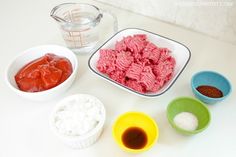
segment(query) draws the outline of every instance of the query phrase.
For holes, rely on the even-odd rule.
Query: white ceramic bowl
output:
[[[102,78],[114,84],[123,89],[140,96],[149,97],[155,97],[160,95],[164,93],[172,86],[184,69],[189,61],[191,56],[190,50],[184,45],[178,42],[163,36],[159,35],[155,33],[140,29],[134,28],[128,28],[123,30],[122,30],[117,33],[109,39],[100,47],[92,54],[89,60],[89,66],[90,70]],[[110,49],[115,47],[116,41],[122,40],[124,36],[125,37],[129,35],[133,35],[135,34],[146,34],[148,39],[148,40],[157,45],[160,47],[165,47],[171,50],[171,55],[175,58],[176,62],[176,65],[174,71],[173,76],[161,89],[154,93],[140,93],[117,82],[111,79],[106,75],[102,74],[96,67],[96,64],[99,58],[99,50],[102,49]]]
[[[85,94],[76,94],[67,97],[60,101],[55,107],[51,115],[50,116],[50,127],[55,136],[59,138],[63,143],[72,148],[79,149],[85,148],[91,145],[97,141],[101,134],[103,130],[104,124],[105,124],[106,114],[104,106],[100,100],[95,97],[91,95]],[[62,106],[65,106],[68,104],[68,103],[65,105],[65,103],[83,98],[84,97],[95,100],[97,101],[101,108],[101,119],[95,127],[87,133],[83,134],[85,135],[77,136],[70,136],[62,134],[56,127],[54,121],[56,112],[60,110]]]
[[[34,47],[26,50],[21,54],[18,56],[11,62],[6,71],[6,81],[8,86],[17,94],[25,98],[38,101],[43,101],[51,99],[56,97],[64,92],[71,86],[77,75],[78,63],[76,55],[70,50],[64,47],[55,45],[44,45],[42,46]],[[25,65],[31,61],[41,57],[47,53],[52,53],[61,56],[66,57],[71,62],[73,70],[72,74],[62,83],[55,87],[51,89],[39,92],[25,92],[20,90],[17,85],[15,81],[15,77],[14,77],[19,70]]]

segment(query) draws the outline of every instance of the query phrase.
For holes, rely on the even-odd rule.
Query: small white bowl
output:
[[[92,54],[88,62],[90,70],[102,78],[123,89],[140,96],[147,97],[155,97],[160,95],[166,92],[175,82],[184,69],[188,63],[190,59],[191,55],[190,50],[184,45],[183,44],[176,41],[149,31],[144,30],[136,28],[128,28],[123,30],[122,30],[117,33],[109,39],[100,47]],[[122,40],[124,36],[125,37],[130,35],[134,35],[135,34],[146,34],[149,41],[160,47],[165,47],[171,50],[171,55],[175,58],[176,62],[176,65],[174,71],[173,76],[161,89],[156,92],[148,93],[143,94],[138,92],[119,83],[113,80],[106,75],[101,73],[96,67],[96,65],[100,55],[99,52],[100,49],[114,49],[116,42]]]
[[[70,50],[64,47],[55,45],[44,45],[42,46],[34,47],[26,50],[21,54],[14,59],[7,68],[5,76],[6,76],[6,82],[9,87],[17,94],[25,98],[37,101],[43,101],[51,99],[56,97],[66,91],[72,84],[76,77],[78,68],[78,63],[76,55]],[[25,65],[30,62],[45,55],[48,53],[53,53],[53,54],[65,57],[71,62],[73,70],[72,74],[62,83],[55,87],[51,89],[39,92],[25,92],[20,90],[17,85],[15,81],[15,76],[18,71]]]
[[[49,124],[51,129],[55,136],[59,138],[63,143],[72,148],[76,149],[80,149],[85,148],[93,144],[97,141],[101,134],[102,133],[105,122],[106,117],[106,113],[105,108],[103,104],[100,100],[95,97],[91,95],[85,94],[74,94],[76,95],[72,95],[65,98],[58,103],[53,110],[52,114],[50,115]],[[101,108],[101,119],[95,127],[91,130],[83,135],[79,136],[70,136],[62,134],[56,127],[54,122],[55,118],[56,112],[60,110],[62,106],[66,106],[65,104],[68,102],[74,101],[85,97],[91,99],[92,99],[98,102]]]

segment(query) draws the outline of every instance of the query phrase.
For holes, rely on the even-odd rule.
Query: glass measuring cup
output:
[[[63,38],[68,48],[69,48],[74,52],[78,54],[81,53],[86,53],[91,52],[91,50],[95,47],[99,40],[99,34],[101,34],[99,26],[99,24],[105,13],[113,18],[113,28],[114,32],[117,32],[118,28],[117,20],[116,16],[109,12],[102,10],[97,7],[96,6],[84,3],[63,3],[53,8],[50,14],[52,18],[56,20],[56,21],[59,25]]]

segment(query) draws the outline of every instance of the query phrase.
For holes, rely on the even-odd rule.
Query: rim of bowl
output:
[[[52,112],[51,113],[49,121],[50,125],[49,123],[51,129],[56,136],[64,139],[73,141],[74,140],[84,140],[88,138],[93,136],[95,134],[99,132],[102,127],[103,129],[104,123],[105,125],[106,115],[106,110],[104,104],[96,97],[92,95],[88,94],[74,94],[69,96],[68,96],[59,101],[55,106]],[[79,97],[82,96],[87,96],[93,99],[99,100],[102,112],[102,118],[99,122],[94,128],[83,135],[79,136],[70,136],[62,134],[58,132],[58,129],[56,129],[54,124],[53,122],[54,116],[57,111],[61,106],[65,106],[63,103],[73,98],[74,97]]]
[[[129,111],[127,112],[126,112],[118,116],[112,126],[112,135],[116,143],[123,149],[128,152],[134,153],[138,153],[146,151],[153,147],[154,143],[155,144],[159,137],[159,129],[157,124],[153,118],[147,114],[143,112],[135,111]],[[115,129],[116,125],[121,118],[126,115],[130,115],[128,114],[138,114],[143,116],[147,118],[154,124],[155,130],[157,133],[155,139],[153,141],[148,147],[140,149],[134,149],[128,148],[123,145],[119,144],[116,139],[117,139],[115,135]]]
[[[52,91],[56,90],[65,84],[70,80],[71,80],[74,75],[76,75],[78,68],[78,63],[77,56],[69,49],[65,47],[57,45],[39,45],[41,46],[37,46],[29,48],[25,50],[19,54],[11,61],[10,62],[7,67],[5,71],[5,80],[10,88],[14,91],[19,93],[30,94],[39,95],[44,94],[50,92],[54,92]],[[73,70],[71,74],[65,81],[58,85],[54,87],[47,90],[42,91],[38,92],[29,92],[23,91],[18,88],[15,87],[10,83],[9,78],[9,73],[8,75],[11,66],[12,66],[16,59],[25,55],[26,51],[29,51],[33,49],[39,48],[43,48],[44,47],[57,47],[61,49],[64,49],[72,54],[72,57],[73,55],[75,65]],[[70,59],[66,57],[70,62],[72,61]]]
[[[169,122],[173,127],[174,125],[174,128],[180,131],[182,132],[180,133],[191,134],[196,134],[203,131],[204,130],[208,127],[211,121],[211,116],[210,112],[208,108],[204,103],[197,99],[190,97],[184,96],[182,97],[178,97],[174,99],[168,104],[167,111],[167,117]],[[189,100],[198,102],[204,109],[206,109],[209,119],[208,122],[203,128],[194,130],[192,131],[186,130],[180,127],[178,127],[170,117],[169,112],[171,106],[173,102],[178,101],[176,100],[180,100],[183,99],[189,99]]]
[[[94,73],[107,81],[108,81],[117,85],[126,90],[127,90],[132,93],[145,98],[155,98],[158,96],[160,96],[167,92],[176,82],[187,66],[191,58],[191,52],[189,48],[187,46],[180,42],[170,38],[164,36],[147,30],[139,28],[131,27],[130,28],[126,28],[121,30],[117,32],[108,39],[100,46],[95,50],[89,58],[88,63],[89,69]],[[187,60],[183,67],[180,71],[176,76],[173,81],[166,89],[159,93],[155,94],[153,94],[141,93],[122,84],[121,84],[110,78],[105,76],[100,72],[96,72],[91,66],[91,61],[94,55],[107,43],[111,40],[117,35],[121,32],[132,29],[130,30],[135,29],[141,31],[142,31],[158,36],[174,42],[181,45],[187,49],[189,55]]]
[[[211,100],[218,101],[222,100],[229,96],[232,91],[232,86],[229,80],[223,75],[217,72],[213,71],[208,71],[208,70],[206,71],[200,71],[196,73],[192,76],[191,82],[191,86],[195,93],[199,94],[200,95],[204,98]],[[217,75],[218,75],[224,79],[229,85],[229,91],[226,95],[222,95],[224,96],[219,98],[214,98],[206,96],[201,93],[197,90],[196,89],[194,86],[194,80],[197,75],[202,74],[204,73],[211,73]]]

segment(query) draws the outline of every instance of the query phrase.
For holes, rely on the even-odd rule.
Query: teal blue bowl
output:
[[[222,75],[216,72],[212,71],[202,71],[193,75],[192,79],[191,80],[191,84],[192,90],[196,98],[197,98],[203,102],[209,104],[214,104],[225,99],[231,92],[232,88],[230,83],[228,79]],[[204,85],[213,86],[217,88],[222,91],[223,95],[223,97],[217,98],[212,98],[204,95],[199,92],[196,88],[202,85]]]

